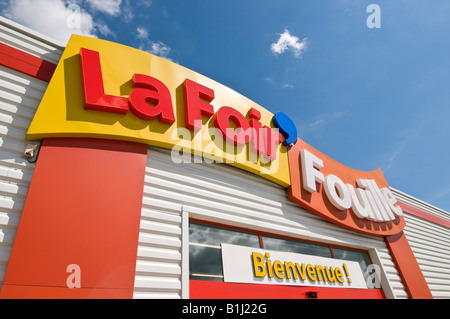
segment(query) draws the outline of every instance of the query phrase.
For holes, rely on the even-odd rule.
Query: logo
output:
[[[286,140],[296,137],[296,130],[281,113],[276,116],[262,107],[234,91],[210,79],[177,64],[146,52],[108,41],[73,35],[68,43],[27,133],[27,139],[32,140],[54,137],[86,137],[122,140],[141,143],[165,148],[234,166],[261,176],[285,187],[289,186]]]
[[[397,205],[397,201],[390,190],[381,170],[366,172],[352,169],[328,157],[299,139],[289,151],[289,164],[291,180],[291,184],[288,188],[288,197],[297,204],[331,222],[343,227],[357,232],[374,235],[385,236],[396,234],[404,228],[405,223],[401,208]]]

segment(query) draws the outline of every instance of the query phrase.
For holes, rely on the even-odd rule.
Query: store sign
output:
[[[27,133],[27,139],[31,140],[52,137],[88,137],[124,140],[167,148],[177,152],[193,154],[199,157],[225,163],[254,173],[286,187],[290,184],[286,146],[297,138],[296,131],[292,129],[292,121],[281,113],[273,114],[240,94],[206,77],[172,62],[143,51],[108,41],[73,35],[68,43]]]
[[[131,141],[171,149],[172,154],[187,153],[189,162],[192,154],[199,158],[225,163],[256,174],[287,188],[289,198],[297,204],[337,225],[362,233],[384,236],[396,234],[402,230],[405,224],[401,210],[391,192],[381,171],[363,172],[351,169],[329,158],[298,138],[295,125],[289,117],[281,112],[274,114],[227,87],[177,64],[146,52],[108,41],[83,36],[73,35],[66,47],[27,133],[27,139],[32,140],[55,137],[90,137]],[[182,159],[171,157],[175,162]]]
[[[348,288],[368,289],[360,265],[356,262],[343,260],[309,255],[260,249],[242,246],[227,244],[221,244],[224,279],[225,282],[300,286]]]
[[[222,106],[215,112],[210,102],[214,100],[215,94],[213,90],[189,79],[185,79],[183,83],[185,128],[195,132],[203,129],[202,117],[212,118],[215,129],[219,132],[222,139],[231,145],[238,146],[249,144],[250,151],[261,156],[270,161],[277,159],[277,146],[281,143],[287,145],[292,138],[295,142],[296,135],[292,136],[291,122],[287,124],[286,116],[279,113],[272,118],[273,123],[282,133],[260,123],[261,113],[253,107],[248,112],[249,120],[237,110],[229,106]],[[130,112],[143,121],[151,121],[155,119],[162,123],[172,125],[176,120],[170,91],[165,84],[152,76],[141,74],[134,74],[131,79],[133,89],[130,93],[128,98],[105,94],[99,52],[81,48],[80,53],[82,77],[82,85],[84,96],[84,109],[89,110],[114,113],[124,115]],[[230,127],[230,121],[234,123],[236,128]],[[283,142],[283,134],[287,138]]]
[[[288,188],[288,197],[297,204],[331,222],[353,231],[373,235],[385,236],[397,234],[404,228],[405,224],[402,212],[380,169],[370,172],[366,172],[352,169],[330,158],[299,139],[295,145],[288,152],[291,181],[291,185]]]

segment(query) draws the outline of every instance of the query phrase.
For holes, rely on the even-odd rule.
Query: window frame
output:
[[[307,243],[319,245],[324,246],[328,246],[331,254],[331,258],[336,259],[333,249],[333,247],[353,251],[366,253],[372,265],[373,261],[370,254],[368,250],[364,249],[349,247],[344,245],[325,243],[308,239],[298,238],[290,236],[278,234],[270,232],[256,230],[248,228],[214,222],[196,218],[188,218],[188,229],[191,223],[205,225],[209,225],[212,227],[224,228],[225,229],[255,234],[258,235],[259,239],[260,249],[265,249],[264,247],[263,236],[278,238]],[[188,238],[188,248],[190,245],[189,236]],[[190,279],[189,277],[189,281],[194,280],[201,280],[199,279]],[[366,288],[369,289],[381,289],[379,288]]]

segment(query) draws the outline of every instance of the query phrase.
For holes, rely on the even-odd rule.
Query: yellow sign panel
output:
[[[277,134],[272,119],[274,114],[229,88],[195,72],[170,61],[139,50],[112,42],[77,35],[73,35],[66,48],[51,80],[27,133],[27,140],[34,140],[52,137],[83,137],[113,139],[136,142],[171,149],[174,161],[186,160],[186,156],[179,155],[187,152],[209,160],[214,160],[228,164],[259,175],[285,187],[290,185],[287,149],[282,143],[273,143]],[[186,116],[187,100],[186,85],[199,86],[212,93],[214,97],[197,89],[197,101],[206,106],[212,105],[213,113],[203,112],[199,117],[201,125],[187,125]],[[272,128],[275,138],[265,134],[266,152],[270,144],[276,145],[274,151],[267,157],[253,150],[259,146],[252,143],[246,135],[237,134],[240,128]],[[117,112],[90,105],[86,100],[96,94],[91,91],[100,90],[101,85],[104,93],[103,97],[117,97],[122,101],[129,101],[130,110],[126,103],[123,112]],[[155,110],[163,97],[162,91],[167,89],[171,97],[166,96],[166,105],[172,106],[173,118],[147,115]],[[229,140],[230,137],[243,136],[243,141]],[[110,103],[100,97],[100,103]],[[93,82],[98,87],[90,87]],[[96,74],[95,65],[99,70]]]

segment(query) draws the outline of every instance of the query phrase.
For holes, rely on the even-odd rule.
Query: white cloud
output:
[[[146,7],[150,7],[152,4],[152,0],[140,0],[138,3],[138,5]]]
[[[88,13],[82,10],[80,6],[71,2],[63,0],[10,0],[6,5],[2,12],[5,17],[39,32],[54,39],[66,44],[71,34],[77,34],[95,37],[97,32],[103,33],[112,33],[108,28],[102,25],[98,25],[93,21],[93,17]]]
[[[145,28],[141,27],[138,27],[137,30],[137,38],[143,40],[148,40],[148,32]]]
[[[294,86],[292,84],[288,83],[284,84],[283,84],[282,88],[294,88]]]
[[[120,11],[120,7],[122,0],[87,0],[91,7],[96,10],[113,16],[117,15]]]
[[[101,12],[108,15],[113,16],[117,16],[120,14],[124,22],[128,23],[132,21],[134,17],[133,10],[130,0],[86,0],[86,1],[94,11]]]
[[[95,28],[101,35],[106,36],[110,35],[114,35],[114,34],[109,28],[106,24],[96,24]]]
[[[294,55],[298,58],[300,58],[302,54],[305,50],[307,46],[307,38],[303,38],[300,42],[298,37],[291,35],[287,29],[285,29],[284,33],[280,34],[280,36],[277,42],[271,44],[271,51],[275,54],[282,54],[287,50],[292,51]]]
[[[164,58],[168,60],[173,61],[169,56],[171,49],[170,47],[159,41],[153,41],[149,39],[148,34],[148,30],[142,27],[139,27],[135,30],[137,31],[137,35],[136,36],[140,41],[138,48],[141,50],[145,51],[150,53]]]
[[[130,23],[134,18],[133,7],[130,2],[130,0],[125,0],[124,4],[121,9],[122,16],[123,18],[126,23]]]
[[[169,55],[171,50],[172,49],[163,43],[158,41],[159,42],[153,42],[151,43],[149,52],[151,53],[170,60]]]
[[[386,172],[391,169],[393,165],[396,158],[397,158],[403,147],[403,146],[398,149],[394,151],[394,152],[390,157],[388,160],[388,163],[386,167],[383,171],[384,172]]]

